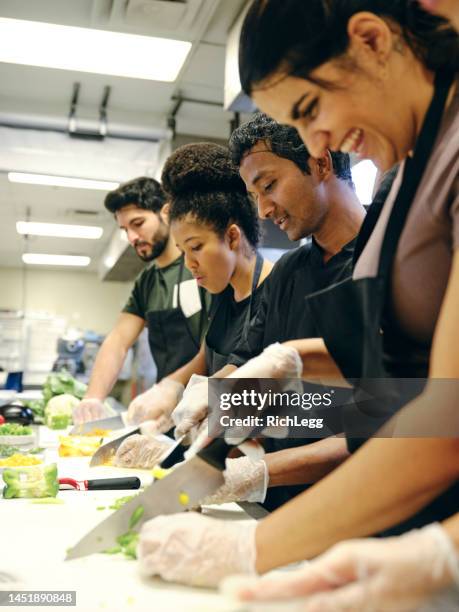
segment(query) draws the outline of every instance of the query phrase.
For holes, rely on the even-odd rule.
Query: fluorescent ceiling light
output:
[[[91,260],[90,257],[84,256],[54,255],[56,254],[44,254],[24,253],[22,257],[23,262],[27,264],[38,265],[70,266],[82,266],[80,267],[88,266]]]
[[[365,205],[371,204],[373,197],[373,192],[377,174],[377,168],[370,160],[365,160],[352,167],[351,172],[353,181],[355,185],[357,195],[361,203]]]
[[[35,174],[16,172],[8,172],[8,180],[11,182],[52,186],[89,189],[97,190],[110,191],[118,187],[119,183],[115,182],[67,177],[55,176],[51,175]]]
[[[191,42],[129,34],[93,29],[65,26],[40,22],[4,18],[0,18],[0,61],[10,63],[78,71],[100,74],[171,82],[175,80],[191,48]]]
[[[99,239],[103,233],[103,228],[95,226],[72,225],[64,224],[19,221],[16,224],[17,233],[25,235],[30,235],[56,237],[94,239]]]

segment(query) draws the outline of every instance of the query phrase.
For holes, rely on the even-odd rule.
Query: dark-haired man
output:
[[[205,309],[205,297],[190,273],[184,266],[183,258],[170,234],[166,197],[159,183],[151,178],[141,177],[124,184],[107,195],[104,202],[106,209],[113,213],[118,226],[126,232],[128,240],[142,260],[151,263],[139,275],[129,298],[114,327],[105,339],[97,356],[86,396],[74,410],[74,422],[79,423],[108,416],[104,400],[114,385],[128,350],[134,343],[145,326],[148,327],[150,349],[158,370],[158,383],[151,389],[137,397],[129,406],[129,418],[137,423],[148,419],[160,419],[164,410],[171,411],[184,391],[179,377],[169,377],[171,373],[190,361],[198,352],[207,321]],[[166,429],[169,422],[167,418],[162,429]]]
[[[257,204],[260,218],[272,220],[293,241],[312,237],[308,244],[287,253],[277,262],[265,287],[263,302],[251,327],[245,343],[232,356],[231,363],[240,366],[272,343],[317,336],[313,321],[305,317],[304,296],[335,283],[349,275],[355,238],[364,219],[365,211],[354,191],[350,169],[349,155],[341,153],[330,153],[318,160],[312,159],[295,129],[278,123],[262,114],[257,114],[253,119],[233,132],[230,142],[232,155],[249,192]]]

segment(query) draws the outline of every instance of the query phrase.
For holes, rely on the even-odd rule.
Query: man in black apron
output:
[[[108,194],[105,200],[105,207],[114,214],[116,222],[126,233],[128,240],[140,258],[149,264],[139,275],[129,298],[113,329],[106,338],[98,354],[85,398],[75,409],[74,419],[77,423],[108,416],[103,402],[116,380],[128,350],[134,343],[146,324],[148,328],[149,346],[158,371],[157,384],[148,392],[150,401],[142,402],[140,396],[134,400],[135,404],[130,412],[136,421],[159,417],[163,408],[175,405],[183,390],[183,386],[178,382],[166,377],[188,362],[198,353],[207,322],[205,295],[184,265],[184,261],[169,231],[168,218],[168,206],[165,195],[157,181],[150,178],[138,178],[123,185]]]
[[[335,154],[331,156],[331,165],[327,167],[327,160],[313,161],[295,129],[278,123],[261,113],[233,132],[230,142],[230,149],[248,189],[257,201],[260,216],[270,219],[281,227],[292,241],[312,237],[309,243],[285,254],[276,264],[264,286],[262,298],[247,333],[227,362],[238,367],[259,354],[272,343],[319,336],[313,319],[305,314],[304,296],[329,286],[350,276],[354,243],[366,212],[353,191],[348,154]],[[270,488],[264,504],[271,511],[305,489],[305,484]],[[281,440],[265,439],[265,451],[273,452],[318,441],[294,438]],[[341,454],[330,446],[328,471],[336,467],[338,454],[343,461],[348,455],[343,440],[336,439],[336,447],[342,450]],[[316,475],[326,473],[327,467],[316,470]]]

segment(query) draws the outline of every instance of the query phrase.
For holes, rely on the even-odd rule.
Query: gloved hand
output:
[[[150,469],[154,467],[168,447],[166,443],[146,435],[134,434],[124,440],[116,452],[114,463],[117,466],[121,467]]]
[[[401,612],[415,610],[420,602],[454,582],[459,585],[459,557],[450,538],[439,524],[433,524],[419,530],[415,530],[401,536],[382,539],[371,539],[353,540],[338,544],[302,569],[288,574],[281,578],[263,579],[250,586],[239,588],[238,597],[245,601],[267,601],[303,598],[301,610],[305,612],[363,612],[368,611]]]
[[[137,552],[141,573],[147,576],[157,575],[167,581],[199,586],[216,586],[224,576],[235,573],[254,573],[256,552],[255,545],[255,533],[257,521],[225,521],[208,518],[193,512],[157,517],[145,523],[141,530]]]
[[[303,364],[300,356],[298,352],[295,348],[276,343],[269,346],[258,356],[250,360],[242,366],[226,377],[229,378],[300,378],[303,370]]]
[[[174,435],[176,439],[184,435],[189,434],[191,430],[201,423],[202,420],[207,416],[208,406],[208,378],[197,374],[193,374],[189,381],[182,398],[172,413],[172,419],[176,427]],[[190,443],[189,439],[186,443]]]
[[[182,396],[184,388],[182,384],[169,378],[164,378],[150,389],[136,397],[130,404],[128,409],[127,420],[129,424],[138,424],[144,421],[149,420],[157,421],[158,425],[157,430],[163,432],[167,431],[174,425],[169,417]]]
[[[224,472],[224,484],[214,494],[207,497],[202,500],[201,505],[222,504],[237,501],[262,502],[265,500],[269,477],[267,466],[264,460],[255,461],[245,456],[226,460],[226,468]]]
[[[84,398],[74,407],[72,414],[73,423],[77,425],[90,421],[101,419],[114,416],[115,412],[101,400],[94,398]]]

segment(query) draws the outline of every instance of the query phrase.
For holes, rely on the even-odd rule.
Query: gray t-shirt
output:
[[[430,348],[435,327],[448,282],[454,250],[459,248],[459,79],[454,96],[445,113],[431,157],[409,212],[399,243],[394,261],[391,283],[391,293],[390,314],[391,320],[408,340],[421,347]],[[402,164],[374,230],[355,267],[353,275],[354,279],[376,276],[383,237],[400,184],[404,164]]]

